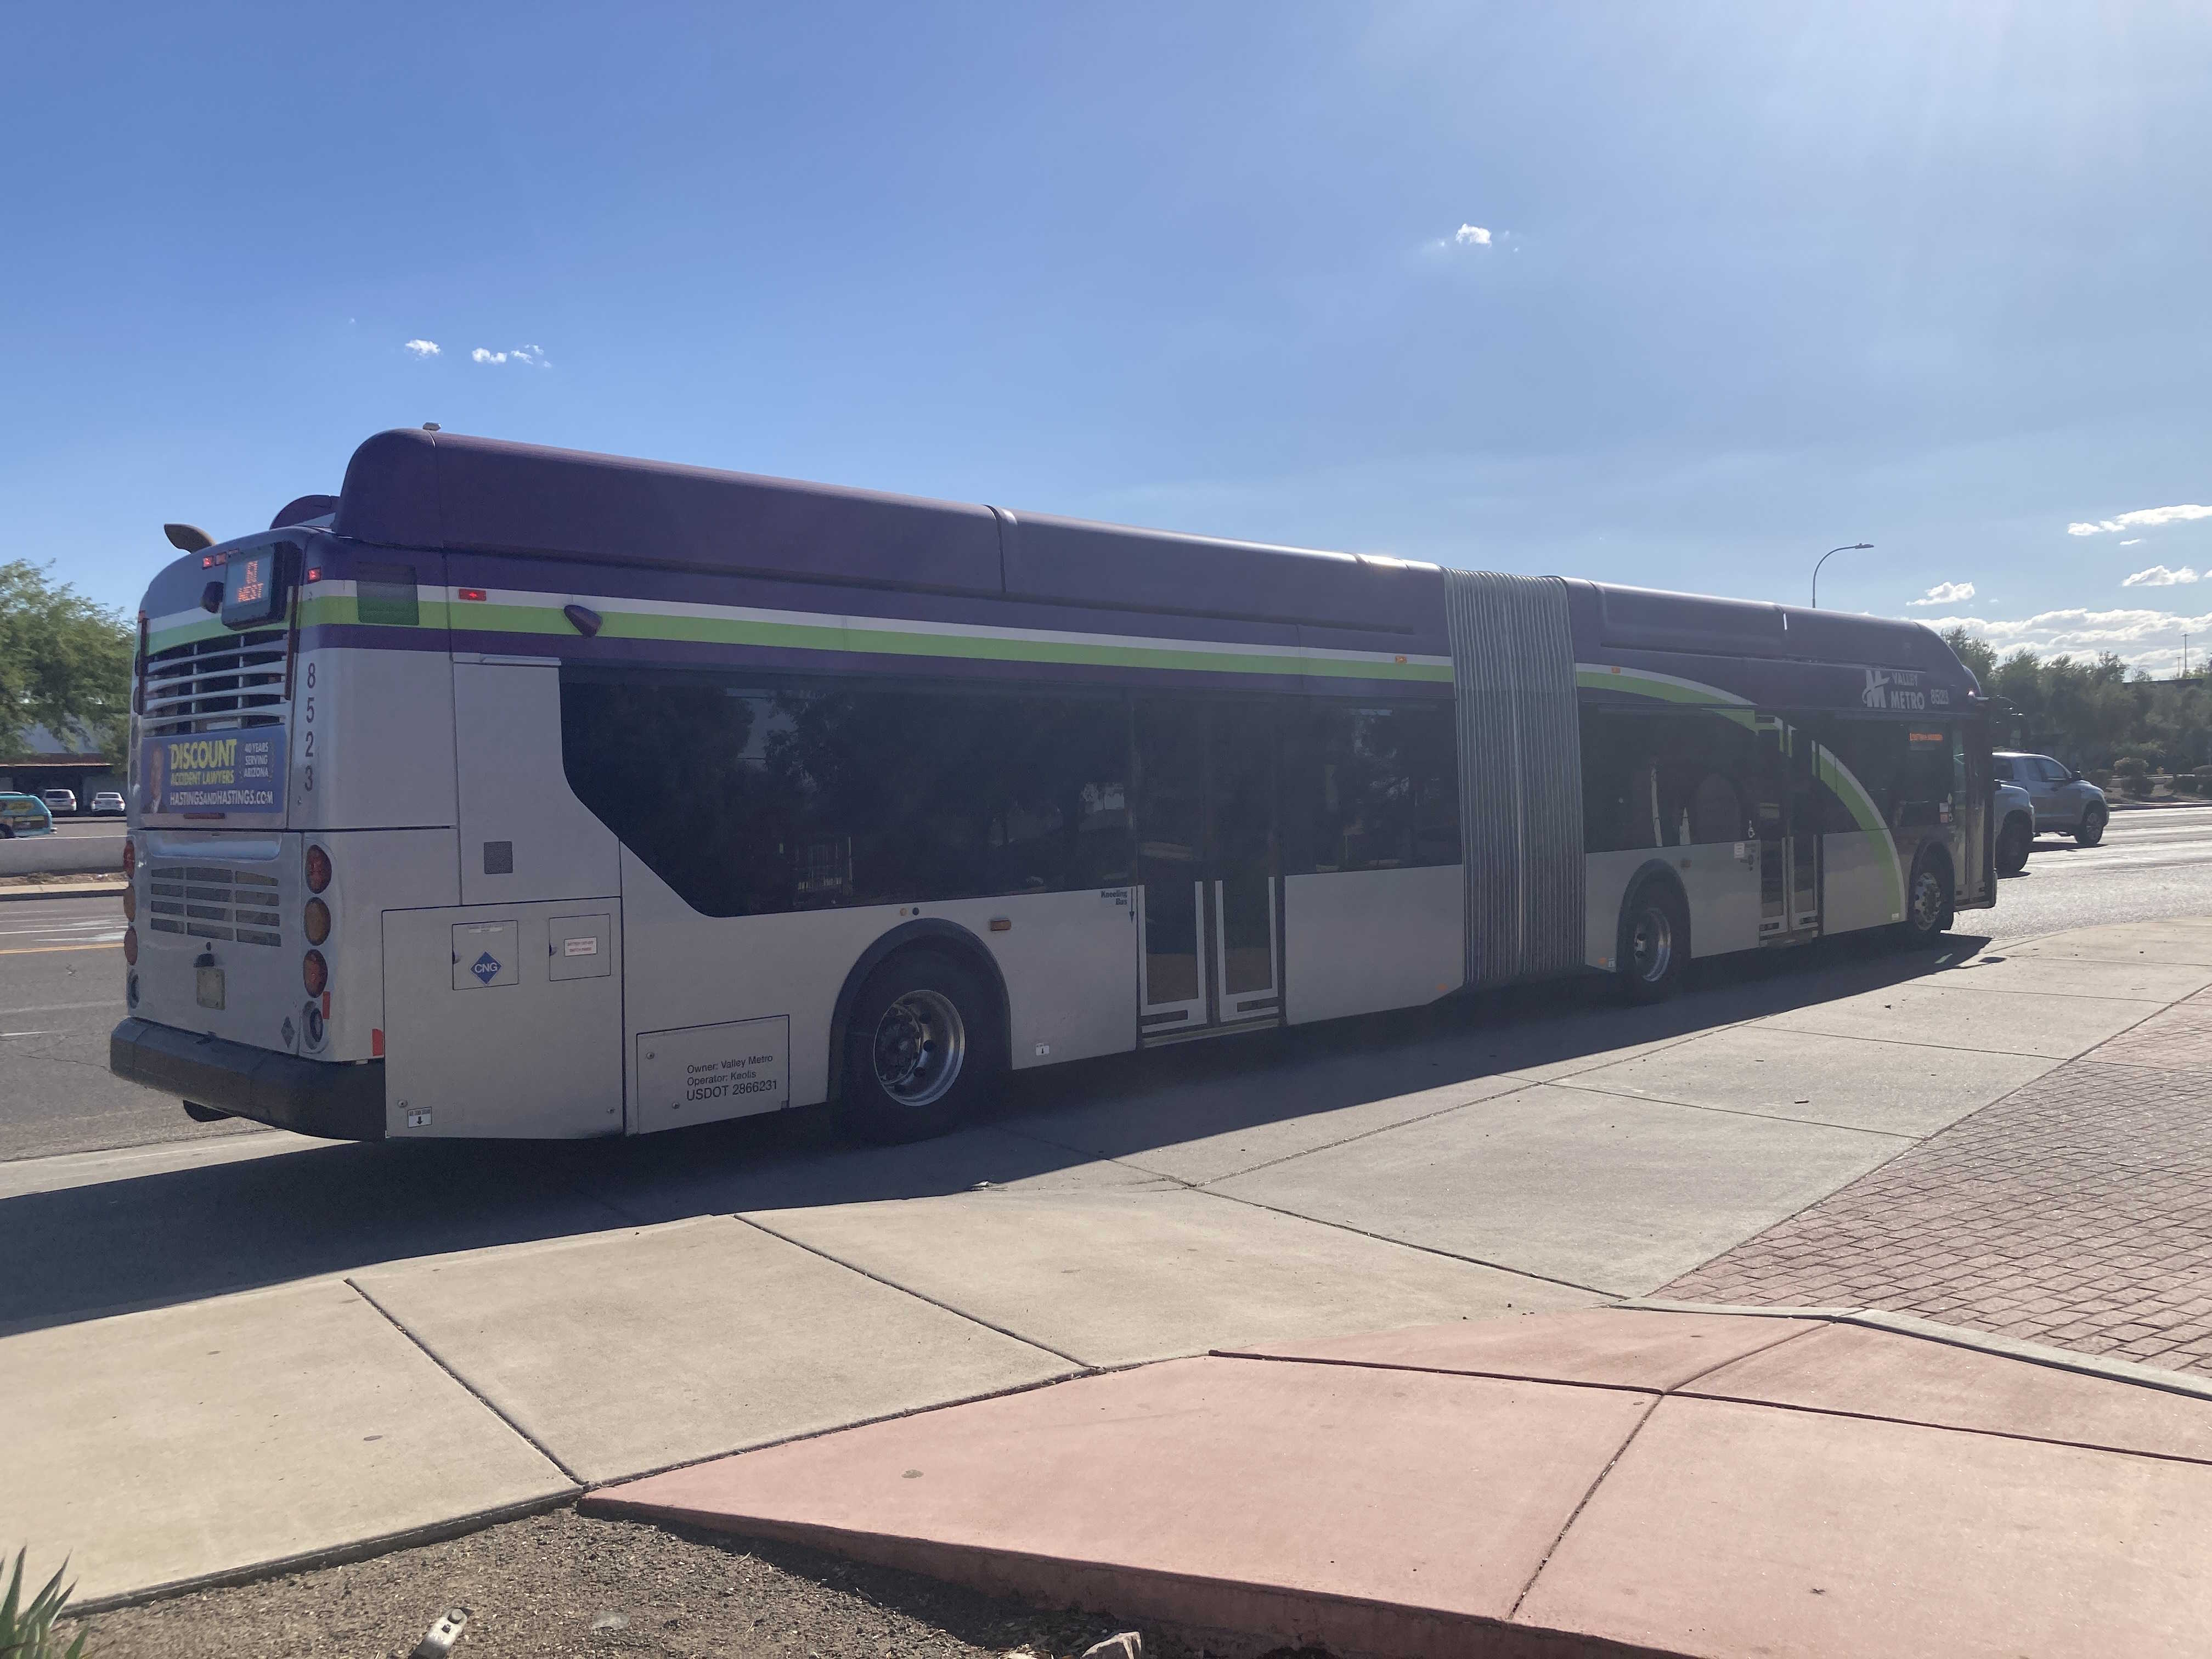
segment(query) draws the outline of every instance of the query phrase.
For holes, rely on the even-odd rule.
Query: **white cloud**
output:
[[[2123,547],[2141,544],[2144,538],[2139,537],[2123,540],[2118,545]]]
[[[1464,222],[1455,234],[1454,240],[1462,246],[1490,246],[1492,241],[1492,233],[1488,228]]]
[[[2045,658],[2064,654],[2084,661],[2108,651],[2118,654],[2131,669],[2139,668],[2155,675],[2172,672],[2179,665],[2182,633],[2191,635],[2191,661],[2201,659],[2201,637],[2212,633],[2212,613],[2191,616],[2147,609],[2119,609],[2099,611],[2076,608],[2048,611],[2021,620],[2001,620],[1957,614],[1927,620],[1927,625],[1941,632],[1957,625],[1988,641],[2002,654],[2023,647]]]
[[[1961,603],[1974,599],[1976,592],[1975,584],[1969,582],[1960,583],[1944,581],[1928,590],[1924,597],[1908,602],[1912,606],[1923,606],[1944,604]]]
[[[441,348],[437,343],[423,338],[410,338],[404,343],[404,349],[423,359],[441,354]]]
[[[518,346],[510,350],[496,351],[481,347],[473,349],[471,354],[472,361],[480,364],[498,365],[514,362],[545,368],[550,366],[542,348],[534,344]]]
[[[2067,526],[2069,535],[2088,536],[2139,526],[2155,527],[2172,523],[2212,518],[2212,506],[2195,505],[2180,505],[2131,511],[2112,519],[2092,522],[2073,522]]]
[[[2193,584],[2200,579],[2196,569],[2185,566],[2178,569],[2170,569],[2162,563],[2133,574],[2124,578],[2121,585],[2124,587],[2146,586],[2165,586],[2180,584]]]

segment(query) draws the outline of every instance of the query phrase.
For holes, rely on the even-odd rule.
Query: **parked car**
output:
[[[118,791],[102,791],[94,793],[92,798],[89,811],[96,814],[123,814],[127,811],[124,797]]]
[[[2017,784],[2000,783],[1996,786],[1993,815],[1996,823],[1994,859],[2000,876],[2016,876],[2025,868],[2033,847],[2035,830],[2033,801],[2026,789]]]
[[[78,810],[77,798],[74,791],[65,788],[54,788],[41,792],[40,797],[52,814],[75,814]]]
[[[45,803],[36,797],[26,793],[0,793],[0,838],[54,833],[52,816]]]
[[[2046,756],[2014,752],[1999,752],[1993,757],[1993,772],[1998,783],[2014,783],[2025,789],[2032,799],[2036,831],[2069,834],[2081,847],[2097,846],[2109,822],[2109,807],[2103,791],[2084,780],[2080,773]]]

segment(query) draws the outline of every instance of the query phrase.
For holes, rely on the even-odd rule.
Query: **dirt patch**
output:
[[[442,1610],[463,1607],[471,1614],[453,1659],[538,1659],[542,1656],[653,1656],[656,1659],[981,1659],[1024,1650],[1039,1659],[1065,1659],[1128,1625],[1081,1613],[1047,1612],[915,1576],[776,1543],[584,1516],[564,1509],[442,1542],[362,1561],[102,1613],[88,1619],[87,1659],[404,1659]],[[1174,1659],[1182,1650],[1152,1638],[1146,1651]]]
[[[118,873],[111,878],[84,872],[33,872],[0,876],[0,890],[27,887],[63,886],[79,890],[86,897],[111,893],[120,895],[127,885]]]

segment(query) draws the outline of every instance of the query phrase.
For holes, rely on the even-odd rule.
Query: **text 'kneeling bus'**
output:
[[[1006,1070],[1423,1003],[1455,991],[1595,969],[1642,998],[1667,994],[1689,959],[1881,927],[1923,941],[1993,895],[1986,720],[1975,680],[1930,629],[1859,617],[1194,538],[420,432],[387,432],[359,447],[338,495],[295,501],[270,531],[185,553],[153,581],[143,606],[131,758],[127,1002],[112,1069],[210,1110],[332,1137],[586,1136],[650,1131],[833,1099],[860,1133],[903,1139],[956,1122]]]

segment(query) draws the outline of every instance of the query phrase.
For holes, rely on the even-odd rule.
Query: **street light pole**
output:
[[[1832,556],[1834,553],[1847,550],[1869,550],[1874,544],[1860,543],[1832,549],[1816,562],[1812,579],[1812,608],[1817,609],[1818,602],[1817,599],[1818,580],[1820,568],[1829,556]]]

